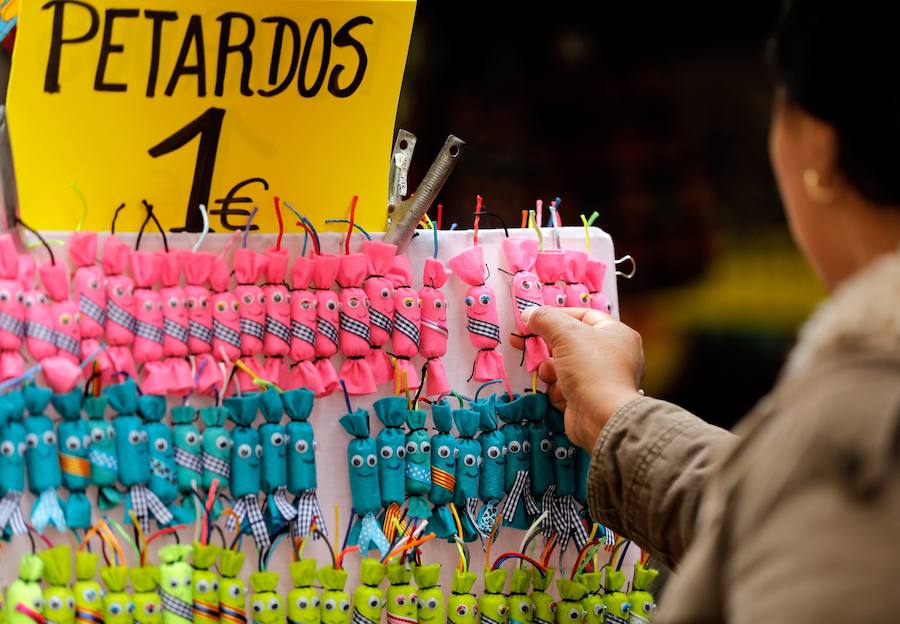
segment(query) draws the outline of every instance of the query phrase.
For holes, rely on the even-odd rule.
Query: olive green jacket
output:
[[[778,384],[736,428],[733,434],[710,425],[675,405],[650,398],[639,398],[620,409],[604,428],[594,448],[589,476],[589,507],[597,519],[632,539],[676,570],[660,601],[657,622],[822,622],[833,621],[886,622],[900,618],[900,591],[896,589],[900,567],[900,252],[887,256],[843,285],[805,326]]]

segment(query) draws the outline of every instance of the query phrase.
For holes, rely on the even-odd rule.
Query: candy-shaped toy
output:
[[[602,573],[595,572],[577,574],[575,580],[582,584],[585,588],[586,592],[584,597],[581,602],[584,614],[584,620],[586,624],[603,624],[605,621],[605,608],[600,591],[602,587]]]
[[[75,389],[63,394],[54,394],[51,399],[54,408],[61,418],[57,428],[57,447],[62,477],[62,483],[69,492],[69,496],[65,506],[66,525],[70,528],[87,530],[91,525],[91,504],[86,495],[86,491],[91,482],[91,466],[88,456],[91,439],[87,421],[81,418],[83,399],[81,389]]]
[[[22,557],[19,566],[18,578],[10,584],[7,590],[6,613],[6,621],[10,624],[32,624],[43,621],[43,612],[44,608],[43,593],[40,584],[44,569],[44,563],[37,555],[27,554]]]
[[[473,541],[478,534],[477,527],[478,521],[477,514],[479,498],[480,468],[482,464],[481,445],[474,437],[479,430],[479,413],[473,410],[461,408],[453,411],[453,417],[459,436],[457,442],[458,454],[456,462],[454,504],[463,512],[460,518],[463,528],[463,534],[462,538],[466,541]]]
[[[321,620],[319,591],[314,587],[316,579],[316,561],[312,559],[302,559],[291,563],[289,567],[293,587],[287,594],[287,624],[320,624]]]
[[[589,256],[584,251],[567,250],[564,253],[562,279],[565,285],[566,306],[575,307],[590,307],[591,297],[589,289],[583,282]]]
[[[510,624],[532,624],[534,616],[534,603],[532,599],[528,594],[531,583],[531,576],[527,569],[518,568],[513,571],[511,578],[510,590],[507,597],[508,617]]]
[[[133,567],[130,572],[135,604],[134,619],[138,624],[162,624],[162,606],[158,589],[160,580],[159,568],[154,566]]]
[[[265,377],[277,384],[282,385],[288,373],[284,358],[290,354],[291,340],[291,303],[286,283],[289,259],[289,253],[286,248],[269,248],[265,253],[266,263],[265,278],[266,282],[262,289],[265,302],[265,331],[263,343],[263,352],[267,357],[265,365]]]
[[[479,515],[477,528],[484,538],[493,530],[499,508],[499,504],[505,493],[505,461],[506,449],[504,435],[497,429],[496,398],[494,394],[487,399],[473,401],[470,406],[479,413],[479,424],[481,431],[477,438],[480,445],[482,462],[479,483],[479,497],[483,504]]]
[[[418,599],[415,589],[411,583],[412,572],[408,566],[398,561],[393,561],[387,565],[387,573],[389,584],[386,594],[387,601],[386,605],[387,619],[387,624],[417,624],[417,605]]]
[[[265,422],[259,428],[262,449],[261,466],[261,489],[266,498],[266,509],[270,525],[274,530],[283,523],[292,521],[296,515],[297,511],[287,498],[287,438],[285,426],[281,424],[284,408],[281,397],[277,391],[270,389],[260,394],[260,408]]]
[[[25,456],[29,489],[36,499],[31,511],[31,522],[40,533],[51,523],[57,530],[63,531],[67,529],[62,501],[56,491],[62,484],[62,476],[57,445],[57,439],[51,418],[44,413],[49,403],[52,393],[51,389],[29,385],[23,388],[22,395],[29,415],[25,422],[26,436],[25,440],[26,446]]]
[[[588,538],[587,530],[581,517],[575,499],[575,447],[564,433],[563,414],[551,406],[546,413],[546,422],[552,434],[554,449],[554,477],[556,485],[554,502],[550,514],[553,518],[553,525],[559,534],[559,544],[562,551],[566,550],[569,540],[574,538],[577,549],[583,547]]]
[[[188,561],[193,548],[189,545],[174,544],[163,547],[159,551],[159,557],[163,563],[160,567],[160,594],[163,611],[162,620],[164,624],[187,624],[193,621],[193,612],[192,569]]]
[[[196,542],[193,544],[192,559],[192,601],[193,619],[195,623],[210,624],[218,624],[220,618],[219,607],[219,592],[220,584],[218,575],[212,568],[221,551],[218,547]]]
[[[134,620],[134,614],[135,606],[131,595],[126,590],[129,575],[128,570],[125,566],[107,566],[100,569],[100,574],[108,590],[103,597],[104,609],[104,624],[131,624]]]
[[[435,258],[428,258],[424,260],[423,279],[423,286],[417,293],[422,304],[419,349],[419,353],[426,359],[427,371],[425,392],[429,396],[437,396],[450,392],[450,386],[442,358],[446,355],[449,333],[447,322],[447,303],[445,294],[440,290],[446,283],[448,274],[443,263]]]
[[[584,611],[581,603],[586,593],[585,587],[580,583],[576,581],[568,579],[559,579],[557,582],[557,588],[560,598],[555,615],[555,624],[570,624],[573,622],[581,622],[584,618]]]
[[[123,242],[113,235],[106,239],[103,246],[101,263],[106,277],[107,308],[104,329],[105,340],[108,346],[99,359],[103,373],[103,383],[109,383],[114,380],[113,375],[120,372],[128,375],[132,378],[136,377],[135,363],[131,348],[134,342],[137,320],[135,316],[134,282],[131,277],[124,275],[125,267],[129,260],[131,251]]]
[[[541,337],[529,333],[525,324],[522,320],[522,314],[525,310],[544,305],[543,286],[534,269],[538,254],[538,241],[528,238],[505,238],[502,243],[504,253],[513,277],[511,286],[514,303],[515,317],[518,330],[524,337],[524,353],[526,369],[530,372],[536,371],[540,363],[549,357],[549,352],[546,344]]]
[[[378,464],[379,489],[381,497],[381,505],[386,509],[392,505],[402,505],[405,499],[406,434],[403,428],[406,422],[407,404],[405,397],[391,396],[378,399],[373,404],[373,411],[384,426],[375,439],[379,457]]]
[[[417,624],[444,624],[446,620],[446,611],[443,592],[439,584],[441,564],[417,565],[413,570],[415,580],[418,587],[417,614]]]
[[[96,553],[87,552],[79,549],[75,556],[75,577],[76,581],[73,587],[75,599],[75,616],[77,624],[103,624],[104,618],[103,592],[99,584],[95,579],[97,571],[98,557]]]
[[[25,406],[21,391],[11,391],[2,396],[0,403],[0,454],[0,531],[10,531],[14,534],[24,534],[27,530],[21,509],[21,501],[25,488],[25,476],[26,430],[22,422]]]
[[[535,412],[544,407],[542,395],[532,393],[510,399],[507,394],[498,398],[496,404],[497,415],[505,424],[500,428],[507,451],[504,464],[504,487],[506,494],[503,509],[504,524],[519,529],[526,529],[530,523],[529,516],[537,515],[541,510],[532,495],[530,469],[531,442],[527,425],[529,412]]]
[[[478,605],[480,617],[480,624],[506,624],[509,609],[504,591],[504,587],[506,579],[506,570],[502,569],[491,570],[485,568],[484,579],[484,592],[478,599]]]
[[[224,403],[235,426],[232,431],[233,445],[231,451],[231,461],[232,467],[230,483],[231,493],[235,500],[234,511],[241,523],[242,529],[246,532],[252,532],[258,551],[263,552],[270,546],[270,539],[258,497],[261,486],[261,460],[262,450],[259,431],[252,427],[259,408],[260,395],[254,393],[225,399]],[[230,516],[226,526],[231,530],[235,530],[235,518]]]
[[[344,570],[331,567],[320,568],[317,574],[319,581],[323,588],[321,599],[320,615],[322,624],[348,624],[350,620],[350,597],[344,589],[347,581],[347,574]]]
[[[45,291],[52,302],[50,307],[53,320],[54,342],[57,348],[57,355],[75,364],[81,361],[81,336],[78,321],[78,308],[76,303],[70,299],[69,279],[66,267],[61,264],[46,264],[39,268],[40,279]]]
[[[199,409],[199,415],[205,426],[202,438],[202,486],[204,491],[208,492],[212,486],[214,481],[218,481],[218,492],[223,493],[227,490],[231,475],[231,455],[233,443],[230,431],[225,426],[228,415],[228,410],[221,406],[209,406]],[[220,511],[220,504],[217,498],[212,516],[217,517]]]
[[[381,620],[381,615],[385,600],[384,592],[379,587],[385,576],[386,566],[376,559],[366,558],[360,562],[360,580],[361,584],[357,586],[352,595],[352,610],[351,621],[355,624],[379,624]]]
[[[584,275],[584,283],[588,288],[590,295],[590,307],[608,313],[612,312],[612,304],[603,292],[604,280],[607,268],[606,263],[598,260],[588,260]]]
[[[245,553],[235,550],[226,550],[221,553],[219,566],[220,578],[219,599],[220,624],[247,624],[246,605],[247,594],[245,585],[239,576],[245,560]]]
[[[185,258],[184,254],[179,251],[160,252],[161,263],[160,280],[161,284],[160,295],[162,303],[163,329],[163,353],[165,357],[165,366],[170,376],[167,386],[169,394],[179,396],[186,395],[194,389],[194,377],[191,373],[191,367],[187,360],[189,353],[189,310],[185,304],[186,298],[184,291],[179,284],[182,272],[182,264]]]
[[[150,491],[157,496],[160,501],[175,514],[178,510],[172,507],[179,493],[176,476],[175,449],[172,429],[162,422],[166,412],[166,398],[158,395],[143,395],[138,402],[138,411],[144,422],[143,428],[147,436],[150,470],[150,478],[147,485]]]
[[[651,622],[656,608],[656,604],[653,596],[648,590],[659,573],[656,569],[646,568],[636,561],[634,569],[632,589],[627,595],[628,603],[632,606],[629,610],[629,622],[633,624],[642,624]]]
[[[285,425],[287,453],[287,487],[289,492],[295,496],[294,504],[296,509],[293,521],[293,531],[296,536],[306,536],[314,518],[323,518],[317,495],[317,480],[315,456],[317,447],[314,435],[314,429],[309,421],[314,399],[312,390],[301,388],[282,393],[281,398],[284,410],[290,421]],[[324,523],[321,530],[325,532]]]
[[[230,289],[230,267],[221,255],[212,268],[209,279],[212,294],[210,300],[212,311],[212,356],[218,361],[226,360],[232,362],[241,356],[241,329],[239,309],[239,303],[235,295]],[[223,387],[220,391],[225,392]]]
[[[211,293],[207,285],[216,261],[216,256],[209,252],[181,250],[182,266],[185,279],[184,294],[184,304],[188,318],[188,350],[195,360],[194,365],[197,371],[197,391],[203,393],[209,392],[215,388],[221,391],[224,383],[220,369],[215,364],[215,359],[211,356],[213,337],[213,318]]]
[[[115,488],[118,480],[118,457],[116,452],[115,429],[105,416],[108,403],[106,396],[101,395],[94,397],[88,397],[84,399],[84,411],[87,417],[88,430],[91,440],[88,455],[91,467],[91,481],[98,489],[97,505],[99,510],[104,511],[112,508],[120,503],[123,495]]]
[[[398,369],[401,374],[405,373],[406,385],[410,388],[417,388],[420,384],[419,375],[415,367],[411,363],[411,358],[417,354],[419,349],[421,320],[421,303],[418,293],[412,286],[412,271],[409,260],[404,256],[395,256],[391,270],[394,289],[394,321],[391,339]]]
[[[295,388],[309,388],[317,397],[326,392],[319,371],[314,363],[317,353],[317,296],[309,287],[313,271],[314,263],[312,259],[300,256],[295,260],[290,277],[292,290],[290,300],[290,353],[295,362],[288,376],[288,386]],[[335,375],[333,383],[337,383]],[[322,291],[323,297],[326,291]]]
[[[363,285],[369,304],[370,328],[370,349],[367,356],[376,384],[380,385],[392,379],[394,372],[389,357],[383,348],[390,338],[394,329],[394,311],[395,305],[393,284],[389,274],[397,251],[396,246],[379,241],[367,240],[362,245],[361,250],[367,259],[367,274]]]
[[[141,388],[144,393],[166,395],[169,391],[170,385],[173,380],[170,372],[163,361],[164,351],[164,328],[161,293],[153,288],[160,279],[162,270],[162,257],[159,253],[135,251],[130,255],[130,263],[135,285],[134,295],[135,333],[133,349],[135,363],[143,366],[143,377]]]
[[[320,254],[314,257],[311,288],[315,293],[317,303],[316,308],[316,365],[323,389],[322,394],[327,395],[333,392],[338,386],[338,378],[330,359],[339,349],[340,302],[337,294],[330,290],[337,277],[341,262],[339,256]]]
[[[532,570],[532,584],[533,590],[531,594],[531,599],[534,606],[534,611],[533,620],[534,624],[553,624],[555,621],[555,615],[557,608],[555,600],[548,591],[553,579],[555,570],[551,568],[547,568],[545,574],[541,574],[539,570],[535,569]]]
[[[468,571],[464,572],[455,570],[450,594],[447,601],[447,621],[451,624],[475,624],[477,620],[477,601],[475,595],[470,591],[477,579],[477,575]]]
[[[554,462],[554,449],[552,436],[545,421],[545,416],[549,404],[546,394],[534,393],[531,400],[535,402],[533,409],[525,410],[524,414],[527,420],[528,438],[530,445],[529,463],[530,471],[529,475],[532,497],[541,501],[541,508],[545,510],[551,510],[555,495],[555,487],[553,470]],[[542,527],[548,531],[551,527],[549,513]]]
[[[559,285],[564,268],[564,252],[560,250],[543,250],[538,253],[535,265],[535,270],[542,284],[543,296],[543,305],[560,308],[565,307],[567,303],[564,285]]]
[[[176,481],[179,492],[183,497],[182,512],[188,512],[187,518],[193,518],[194,509],[193,500],[193,484],[200,485],[203,481],[204,470],[202,462],[203,452],[200,432],[194,423],[197,413],[195,409],[187,405],[172,407],[171,412],[174,448],[175,469]]]
[[[622,591],[625,581],[625,573],[619,570],[614,570],[608,567],[606,570],[603,587],[604,589],[603,602],[606,608],[605,615],[605,621],[610,624],[625,624],[629,622],[631,613],[632,606],[626,594]]]
[[[427,503],[427,497],[431,490],[432,484],[431,461],[431,438],[425,428],[426,414],[423,410],[414,409],[407,411],[406,455],[405,462],[405,489],[408,501],[408,513],[413,518],[430,518],[431,511]]]
[[[376,388],[375,380],[370,366],[366,359],[370,350],[370,318],[367,298],[362,287],[367,271],[367,260],[365,255],[357,253],[341,256],[338,282],[341,287],[339,321],[340,325],[339,340],[341,353],[346,357],[339,376],[346,384],[348,392],[352,395],[372,394]]]
[[[24,360],[22,356],[22,346],[25,333],[26,309],[24,305],[24,285],[19,279],[19,258],[11,235],[8,233],[0,235],[0,382],[21,376],[24,372]]]
[[[72,553],[70,545],[59,545],[39,553],[38,554],[44,565],[44,572],[43,577],[48,586],[44,592],[44,609],[43,613],[47,621],[56,624],[75,624],[75,599],[73,590],[70,588],[72,560]]]
[[[79,314],[78,323],[82,339],[82,350],[87,353],[95,351],[104,333],[104,325],[106,316],[107,298],[104,271],[96,264],[98,244],[96,232],[88,231],[71,232],[68,249],[72,273],[73,299],[77,305]]]
[[[458,448],[457,439],[450,433],[453,423],[452,411],[446,400],[432,402],[432,419],[436,432],[431,439],[431,471],[432,485],[429,495],[429,500],[434,506],[430,527],[438,538],[448,538],[458,532],[449,505],[454,500],[456,477]]]
[[[265,336],[266,308],[265,297],[262,288],[257,284],[262,280],[267,262],[265,256],[245,247],[236,250],[234,256],[234,272],[236,284],[234,291],[239,313],[241,355],[245,358],[244,362],[254,373],[261,374],[261,369],[252,357],[263,352],[263,341]],[[243,370],[238,370],[237,375],[242,392],[251,392],[258,389],[253,382],[253,377]]]

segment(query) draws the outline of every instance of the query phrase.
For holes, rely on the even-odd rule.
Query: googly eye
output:
[[[410,297],[406,297],[402,300],[402,304],[405,308],[409,309],[413,308],[415,304],[415,300]]]
[[[427,441],[423,441],[420,446],[420,451],[423,453],[430,453],[431,449],[431,444]]]
[[[249,293],[245,293],[241,299],[241,302],[246,305],[248,305],[252,304],[254,300],[253,296]]]
[[[241,588],[237,585],[231,585],[228,589],[228,593],[231,597],[236,598],[240,596],[241,592]]]
[[[296,606],[300,609],[307,609],[309,606],[309,602],[307,598],[305,597],[299,597],[295,602]]]
[[[437,309],[443,309],[444,305],[444,301],[440,299],[435,299],[433,303],[434,308]]]
[[[143,607],[143,611],[145,615],[152,616],[156,611],[156,605],[153,603],[146,603]]]
[[[215,303],[215,309],[217,312],[224,313],[227,309],[227,303],[224,301],[220,300]]]
[[[475,302],[475,301],[474,297],[470,296],[466,296],[464,300],[466,307],[470,307],[474,306]]]
[[[255,448],[255,453],[257,458],[260,458],[262,454],[262,449],[261,445],[257,445]]]
[[[299,453],[306,453],[309,448],[309,443],[305,440],[298,440],[295,444],[295,450]]]
[[[347,302],[349,308],[354,309],[358,308],[360,306],[361,302],[359,298],[355,297],[350,297]]]
[[[69,609],[74,609],[75,605],[75,601],[73,597],[71,596],[66,599],[66,607]]]
[[[61,598],[54,596],[47,601],[47,605],[49,609],[54,610],[58,610],[62,608],[62,602]]]
[[[32,449],[36,448],[38,444],[38,436],[34,433],[26,435],[25,441],[27,448]]]
[[[329,311],[334,311],[337,309],[338,305],[337,301],[331,300],[329,300],[326,304],[326,309]]]
[[[591,294],[585,292],[580,294],[579,298],[582,304],[589,304],[591,301]]]
[[[219,588],[219,583],[217,580],[213,579],[211,582],[211,590],[214,592],[218,592]]]
[[[551,603],[549,606],[549,608],[552,613],[556,613],[558,606],[559,605],[555,602],[551,602]]]
[[[396,596],[395,597],[394,601],[396,605],[401,607],[405,605],[406,603],[406,596],[401,594]]]
[[[368,602],[369,607],[375,609],[373,608],[377,608],[380,604],[380,600],[375,596],[370,596]]]
[[[477,462],[477,457],[471,454],[468,454],[464,456],[463,462],[465,466],[470,467],[475,466]]]
[[[37,303],[43,305],[47,303],[47,296],[42,293],[38,295],[37,299]]]
[[[517,453],[521,450],[521,446],[519,442],[517,441],[511,441],[508,447],[510,453]]]
[[[262,613],[262,610],[263,612],[265,606],[263,602],[259,600],[257,600],[252,603],[252,610],[256,613]]]
[[[556,297],[556,302],[557,306],[563,307],[566,303],[566,296],[563,294],[557,294]]]
[[[406,453],[409,455],[416,453],[418,450],[418,446],[416,442],[412,441],[406,443]]]
[[[208,581],[201,580],[196,583],[195,588],[199,593],[207,593],[210,589]]]
[[[576,448],[572,446],[571,445],[568,449],[568,457],[571,458],[574,456]]]
[[[523,452],[528,453],[529,453],[531,449],[531,445],[530,441],[526,441],[528,440],[522,442],[522,448]]]
[[[250,445],[246,444],[241,444],[238,448],[237,452],[239,457],[243,459],[247,459],[251,456],[253,451]]]
[[[154,306],[154,302],[153,301],[149,299],[145,301],[143,305],[144,309],[148,311],[152,311]]]
[[[195,298],[185,298],[183,301],[183,306],[187,309],[193,309],[197,306],[197,302]]]
[[[68,313],[64,313],[59,316],[59,322],[64,326],[68,326],[72,321],[72,315]]]
[[[357,468],[363,467],[364,460],[361,455],[353,455],[350,462],[352,467]]]
[[[52,431],[47,431],[43,433],[42,439],[45,445],[52,446],[56,444],[56,434]]]
[[[527,614],[531,611],[531,603],[527,601],[520,601],[519,605],[519,609],[522,613]]]
[[[199,441],[199,435],[195,432],[187,432],[184,437],[185,443],[191,446],[196,445]]]
[[[15,444],[8,440],[0,443],[0,455],[7,457],[11,457],[15,452]]]
[[[486,294],[483,294],[479,296],[479,302],[482,306],[486,306],[490,304],[491,300],[491,296]]]
[[[531,281],[529,280],[523,280],[521,283],[521,288],[526,291],[527,291],[531,290],[533,285]]]
[[[501,449],[496,446],[492,446],[488,448],[487,453],[488,458],[493,459],[498,459],[501,455]]]
[[[140,432],[136,431],[131,431],[128,435],[128,440],[130,444],[135,445],[139,444],[141,441],[141,437]]]
[[[201,297],[199,298],[198,299],[198,304],[201,308],[206,309],[208,308],[209,304],[209,299],[206,297]]]
[[[432,610],[437,608],[437,602],[436,598],[432,597],[427,600],[425,604],[427,608]]]
[[[468,607],[465,605],[461,604],[456,607],[456,612],[459,616],[463,617],[467,615],[468,613]]]
[[[116,435],[115,428],[111,425],[107,426],[107,430],[106,434],[108,439],[113,440],[115,439]]]
[[[282,445],[284,442],[284,438],[283,434],[277,432],[270,435],[270,442],[272,445],[277,447]]]
[[[29,296],[24,296],[23,301],[24,304],[26,308],[31,308],[34,304],[34,298]]]
[[[595,616],[599,616],[603,613],[604,609],[604,605],[602,604],[596,604],[594,607],[594,612]]]
[[[169,447],[168,441],[164,438],[157,438],[154,442],[154,447],[157,451],[162,453],[167,451]]]
[[[477,465],[480,467],[483,463],[483,458],[479,455],[477,458]]]
[[[170,578],[168,582],[169,587],[174,589],[178,587],[179,586],[179,582],[177,578]]]
[[[65,441],[65,448],[71,452],[75,452],[81,449],[82,445],[81,439],[77,436],[68,436]]]
[[[567,615],[568,619],[574,621],[580,619],[582,616],[581,609],[574,607],[569,609]]]
[[[391,447],[385,446],[380,449],[381,458],[386,459],[390,459],[393,455],[393,451]]]
[[[650,613],[654,611],[656,607],[655,603],[654,603],[650,601],[645,601],[644,604],[644,611],[648,613]]]
[[[312,306],[312,303],[307,299],[303,299],[300,303],[300,307],[305,310],[309,310]]]
[[[350,606],[347,600],[342,600],[339,605],[341,610],[341,611],[345,612],[349,611]]]
[[[366,457],[366,462],[369,467],[373,467],[377,465],[377,458],[375,454],[371,454]]]
[[[225,435],[221,435],[216,438],[214,443],[216,448],[223,451],[229,448],[230,444],[229,440]]]
[[[545,438],[540,441],[540,450],[545,453],[550,451],[552,447],[552,444],[550,440]]]
[[[100,285],[98,279],[94,277],[90,277],[87,282],[87,286],[91,289],[94,290],[98,289]]]
[[[125,610],[126,608],[126,612],[130,614],[134,612],[135,608],[135,607],[134,603],[130,602],[126,603]]]
[[[502,616],[505,616],[508,612],[508,606],[504,605],[500,605],[497,610],[498,614]]]
[[[333,599],[328,599],[326,600],[325,600],[323,605],[325,610],[328,611],[333,611],[337,606],[337,602]]]
[[[445,459],[450,457],[451,453],[451,449],[446,446],[442,446],[438,448],[438,456]]]
[[[566,459],[568,454],[566,448],[560,447],[553,452],[556,458],[556,459],[561,460]]]
[[[121,614],[123,610],[121,606],[117,603],[113,603],[109,605],[108,610],[111,615],[117,615]]]
[[[281,604],[279,599],[275,598],[274,598],[269,601],[268,605],[270,611],[277,611],[281,608]]]
[[[234,311],[238,311],[239,309],[239,302],[236,300],[235,299],[232,303],[232,308]]]
[[[405,458],[406,454],[406,450],[404,446],[398,446],[396,450],[396,454],[398,458]]]
[[[392,293],[390,289],[385,287],[381,289],[380,294],[381,298],[384,299],[388,299],[390,298]]]
[[[272,295],[272,299],[273,303],[280,304],[284,302],[285,298],[284,294],[280,292],[274,292]]]
[[[82,595],[83,599],[87,602],[92,602],[96,600],[97,596],[97,591],[91,588],[88,588],[83,591]]]
[[[179,304],[179,299],[175,297],[170,297],[167,301],[167,306],[172,309],[177,308]]]
[[[312,601],[312,606],[317,609],[320,605],[320,598],[317,596],[313,596]]]
[[[94,442],[101,442],[105,439],[105,434],[103,428],[99,427],[95,427],[91,429],[90,436]]]
[[[125,290],[124,286],[120,285],[118,285],[114,287],[113,291],[115,295],[119,297],[123,297],[125,294]]]
[[[257,300],[259,304],[264,304],[265,302],[265,296],[263,293],[259,293],[257,297]]]

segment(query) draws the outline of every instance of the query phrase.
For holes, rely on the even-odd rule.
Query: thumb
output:
[[[526,326],[528,331],[543,338],[551,350],[569,337],[573,337],[575,332],[584,324],[560,309],[543,306],[530,308],[523,312],[522,319]]]

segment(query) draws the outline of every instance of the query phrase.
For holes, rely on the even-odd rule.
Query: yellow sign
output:
[[[278,229],[272,197],[284,198],[318,225],[327,217],[346,217],[353,195],[360,195],[357,222],[380,231],[386,221],[388,173],[395,115],[415,10],[415,0],[29,0],[21,4],[8,101],[11,140],[23,220],[35,229],[74,230],[83,212],[72,183],[85,195],[89,208],[83,228],[107,231],[117,207],[126,204],[116,222],[116,230],[137,231],[146,217],[144,199],[167,229],[201,231],[201,204],[208,206],[213,230],[243,229],[253,206],[259,209],[252,226],[268,232]]]

